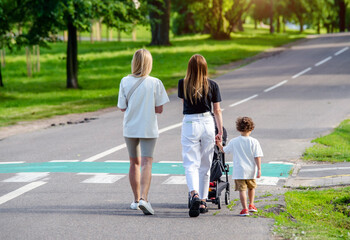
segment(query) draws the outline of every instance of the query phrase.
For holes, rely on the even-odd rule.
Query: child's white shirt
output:
[[[232,179],[255,179],[257,174],[257,166],[255,162],[255,157],[263,157],[263,153],[260,145],[257,139],[249,136],[240,136],[230,140],[228,144],[223,148],[224,152],[233,155],[233,170]]]

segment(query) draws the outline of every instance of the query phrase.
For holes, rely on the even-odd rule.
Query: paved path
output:
[[[183,172],[168,172],[173,168],[180,169],[181,156],[180,133],[182,105],[175,94],[170,96],[171,102],[165,106],[165,112],[158,118],[161,132],[156,149],[154,175],[150,192],[150,200],[156,212],[155,216],[145,216],[139,211],[128,210],[132,197],[126,174],[128,156],[122,136],[122,113],[118,111],[109,112],[88,123],[58,126],[5,138],[0,141],[0,225],[0,239],[177,239],[181,238],[192,239],[270,239],[273,220],[262,218],[243,218],[238,216],[240,209],[238,202],[238,194],[232,190],[231,195],[233,203],[230,209],[225,206],[219,211],[216,205],[210,205],[210,212],[195,219],[188,218],[187,208],[187,189],[183,179]],[[349,98],[350,86],[350,34],[335,34],[308,40],[277,55],[257,61],[216,79],[221,89],[223,100],[222,105],[225,125],[231,138],[238,135],[234,128],[234,121],[239,116],[251,116],[257,124],[252,136],[260,140],[264,153],[263,164],[265,172],[264,179],[260,182],[257,193],[258,207],[278,202],[273,196],[286,190],[281,187],[286,183],[286,178],[290,171],[272,168],[273,176],[268,176],[268,166],[285,166],[291,169],[292,164],[297,163],[305,148],[311,145],[309,140],[329,132],[350,114]],[[307,171],[306,166],[300,166],[300,172],[295,171],[294,179],[307,173],[310,178],[316,171]],[[100,170],[94,172],[90,169]]]

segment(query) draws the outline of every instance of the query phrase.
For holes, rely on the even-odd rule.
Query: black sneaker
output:
[[[194,194],[192,197],[191,202],[191,204],[189,212],[189,216],[192,217],[198,217],[200,213],[200,209],[199,209],[201,201],[200,200],[198,196],[198,194]]]

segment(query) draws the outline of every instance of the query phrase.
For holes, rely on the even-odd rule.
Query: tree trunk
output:
[[[122,30],[118,29],[118,35],[117,33],[118,42],[121,42],[121,31]]]
[[[2,79],[2,73],[1,68],[2,68],[0,64],[0,87],[4,87]]]
[[[0,87],[1,87],[5,86],[3,85],[2,76],[1,68],[5,66],[5,59],[4,57],[5,53],[5,49],[1,50],[0,49],[1,54],[1,58],[0,71]]]
[[[26,51],[26,57],[27,71],[27,75],[28,77],[32,77],[32,71],[31,56],[31,52],[29,48],[30,47],[25,47]]]
[[[68,33],[67,54],[67,63],[66,67],[67,75],[67,88],[78,88],[78,80],[77,76],[78,70],[78,64],[77,53],[78,49],[77,42],[77,30],[75,26],[74,26],[72,22],[68,22]]]
[[[35,67],[37,67],[36,62],[36,45],[33,45],[32,48],[33,54],[32,52],[33,58],[34,58],[32,63],[33,65],[33,71],[34,73],[37,72],[37,68]]]
[[[344,0],[340,0],[338,1],[339,11],[339,28],[340,32],[345,32],[346,22],[346,5]]]
[[[150,0],[149,3],[151,5],[155,8],[161,11],[159,12],[161,13],[155,12],[157,11],[150,10],[149,14],[151,21],[151,25],[152,39],[150,45],[171,45],[169,40],[170,18],[170,9],[171,1],[169,0],[160,1],[156,0]]]
[[[299,19],[300,27],[300,33],[303,33],[303,18],[301,17],[297,18]]]
[[[90,33],[90,43],[94,43],[94,34],[95,30],[94,29],[94,23],[92,20],[91,24]]]
[[[277,30],[276,28],[277,33],[280,33],[281,25],[280,20],[280,16],[278,16],[276,20],[277,22]]]
[[[112,29],[109,29],[108,32],[108,37],[109,41],[113,41],[113,33]]]
[[[63,34],[63,38],[64,42],[67,42],[68,36],[68,35],[67,31],[64,31]]]
[[[132,41],[136,42],[135,41],[137,40],[136,33],[136,25],[134,22],[132,29]]]
[[[109,41],[107,42],[112,41],[113,41],[113,37],[112,30],[107,24],[106,29],[106,41]]]
[[[98,20],[96,23],[96,38],[98,42],[101,42],[102,40],[102,24],[101,20]]]
[[[270,15],[269,13],[270,17],[269,15],[270,23],[270,33],[273,34],[275,32],[273,24],[274,20],[274,11],[273,0],[270,0]]]
[[[37,71],[40,72],[40,66],[41,68],[40,63],[40,47],[38,44],[36,47],[37,64]]]
[[[5,67],[6,64],[5,59],[6,52],[5,48],[1,50],[0,49],[1,57],[1,66],[4,67]]]

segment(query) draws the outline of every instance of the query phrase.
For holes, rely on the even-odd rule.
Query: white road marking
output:
[[[350,167],[334,167],[332,168],[320,168],[306,169],[302,169],[298,172],[313,172],[322,171],[337,170],[341,170],[350,169]]]
[[[169,174],[152,174],[152,176],[161,176],[159,177],[169,176]]]
[[[346,51],[350,48],[348,47],[346,47],[342,49],[335,53],[334,55],[337,56]]]
[[[279,87],[288,82],[288,80],[285,80],[271,87],[264,90],[264,92],[268,92],[278,87]]]
[[[0,162],[0,164],[17,164],[26,163],[23,161],[18,161],[14,162]]]
[[[229,107],[233,107],[248,101],[254,98],[258,97],[258,94],[256,94],[252,96],[237,102],[230,105],[229,106]]]
[[[311,67],[308,68],[298,73],[291,78],[294,79],[304,74],[312,69]]]
[[[256,178],[256,183],[259,185],[277,185],[278,181],[283,178],[275,177],[263,177],[263,176],[259,178]]]
[[[81,182],[84,183],[107,183],[109,184],[114,183],[119,180],[126,176],[127,175],[111,175],[107,173],[78,173],[78,175],[94,175],[94,176],[87,179]]]
[[[1,182],[33,182],[46,177],[49,175],[49,172],[22,172],[20,173],[16,173],[16,176],[4,180]]]
[[[126,144],[125,143],[110,149],[106,151],[93,156],[89,158],[82,161],[83,162],[91,162],[95,161],[99,159],[115,152],[124,148],[126,148]]]
[[[57,162],[79,162],[79,160],[53,160],[49,162],[54,162],[52,163]]]
[[[33,182],[26,185],[20,188],[5,195],[1,197],[0,198],[0,205],[17,197],[36,188],[45,184],[47,183],[45,182],[39,181],[37,182]]]
[[[272,161],[274,162],[269,162],[269,164],[280,164],[291,165],[295,165],[293,163],[278,161]]]
[[[163,128],[159,130],[159,134],[173,129],[177,128],[182,126],[182,122],[176,124],[174,124],[167,127]]]
[[[326,62],[332,59],[332,57],[330,56],[321,61],[315,64],[316,67],[321,65]]]
[[[158,163],[182,163],[182,161],[161,161]]]
[[[170,177],[161,184],[187,184],[186,180],[186,176],[172,176]]]
[[[108,160],[104,162],[111,163],[128,163],[131,161],[129,160]]]

